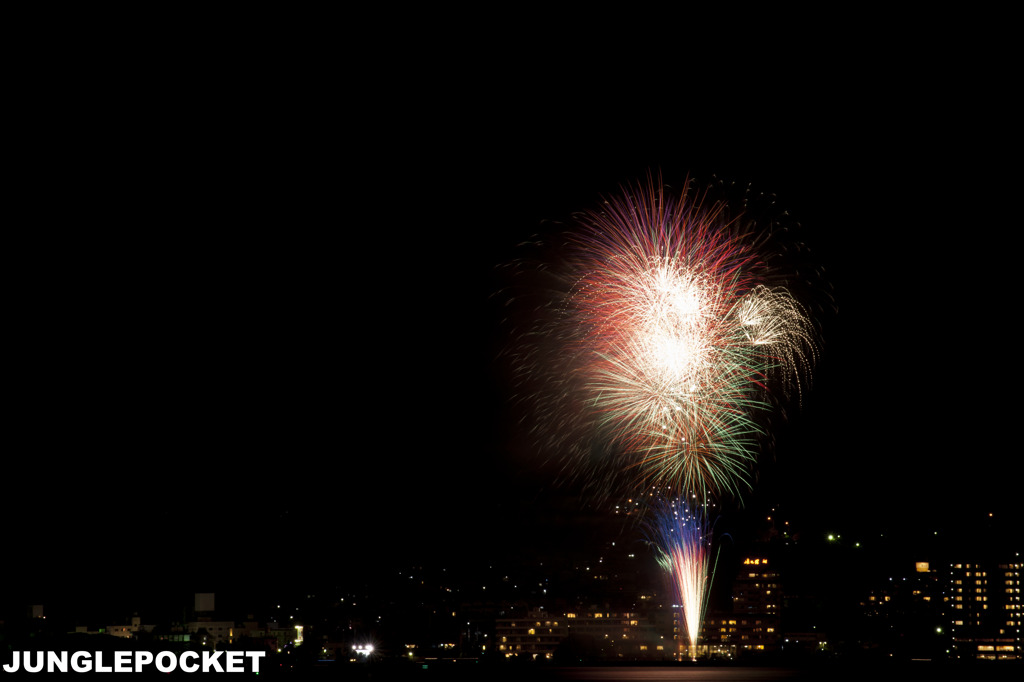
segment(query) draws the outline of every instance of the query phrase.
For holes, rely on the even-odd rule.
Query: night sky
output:
[[[1017,236],[1020,149],[998,59],[962,62],[940,50],[924,61],[861,52],[817,38],[755,60],[754,50],[709,70],[639,69],[642,59],[558,48],[558,61],[494,50],[478,60],[445,48],[436,58],[304,74],[270,68],[180,83],[171,62],[156,65],[130,98],[121,86],[139,74],[122,65],[98,81],[67,70],[61,103],[77,102],[74,115],[40,106],[8,218],[9,316],[6,513],[5,608],[99,589],[141,595],[172,585],[193,591],[224,584],[227,574],[293,569],[296,582],[405,562],[465,563],[500,546],[495,529],[515,526],[517,553],[526,556],[545,533],[543,505],[568,494],[540,474],[533,457],[508,447],[510,385],[498,354],[506,345],[502,264],[521,256],[520,242],[552,229],[652,170],[670,183],[716,178],[775,194],[834,290],[835,310],[821,313],[821,361],[802,409],[791,408],[749,501],[752,509],[777,504],[806,526],[909,534],[926,527],[963,534],[990,511],[1019,529],[1015,399]]]

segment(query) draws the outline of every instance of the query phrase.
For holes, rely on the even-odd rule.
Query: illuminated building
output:
[[[568,628],[564,617],[559,617],[542,610],[534,610],[521,617],[503,618],[497,619],[495,632],[498,652],[506,657],[521,656],[532,658],[551,658],[556,648],[568,635]]]
[[[235,621],[210,621],[204,620],[185,623],[185,631],[191,635],[190,641],[198,641],[202,644],[212,646],[220,644],[232,644],[236,636],[235,629]]]
[[[782,596],[780,578],[773,565],[769,568],[769,559],[760,557],[746,557],[743,562],[733,587],[733,609],[735,613],[750,614],[762,614],[778,617]]]
[[[913,601],[917,603],[936,604],[941,602],[941,593],[938,569],[932,569],[929,562],[917,561],[915,565],[915,570],[911,583]]]
[[[744,558],[732,588],[732,612],[712,612],[705,620],[702,640],[711,654],[730,654],[738,652],[776,650],[781,640],[780,619],[779,614],[783,596],[780,578],[773,561],[761,556]]]
[[[634,660],[641,659],[660,660],[668,658],[674,649],[673,642],[655,629],[648,619],[634,612],[576,611],[556,615],[543,610],[533,610],[523,616],[496,619],[497,651],[506,657],[525,656],[532,658],[552,658],[558,646],[571,637],[587,645],[589,655],[603,659],[617,659]]]
[[[132,616],[130,624],[124,624],[110,625],[93,630],[86,626],[76,626],[74,632],[77,634],[100,634],[127,639],[135,638],[141,632],[150,632],[154,629],[155,625],[146,625],[141,623],[141,618],[137,616]]]
[[[135,637],[139,631],[151,630],[154,626],[143,626],[141,623],[141,618],[137,616],[132,616],[130,625],[111,625],[106,628],[106,634],[117,637],[128,639]]]
[[[1024,564],[1012,562],[952,563],[949,569],[949,582],[943,600],[951,634],[950,656],[957,658],[996,660],[1024,660],[1021,635],[1021,628],[1024,615],[1022,611],[1020,574]]]

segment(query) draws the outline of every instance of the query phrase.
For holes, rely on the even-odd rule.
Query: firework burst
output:
[[[530,243],[540,253],[506,265],[514,274],[507,309],[515,343],[506,350],[517,389],[516,401],[525,411],[513,434],[528,451],[544,455],[562,477],[590,484],[590,492],[606,497],[628,489],[670,488],[678,495],[695,493],[702,501],[730,497],[739,499],[751,488],[754,466],[767,437],[766,420],[788,395],[800,396],[815,359],[814,335],[809,316],[788,289],[794,281],[786,276],[800,243],[784,239],[770,195],[740,194],[720,185],[702,191],[689,181],[678,194],[651,180],[603,202],[599,211],[577,215],[574,228]],[[828,296],[820,273],[806,267],[797,284],[812,278],[808,293]]]
[[[621,198],[607,201],[602,212],[586,214],[573,248],[574,286],[567,302],[568,320],[577,327],[575,356],[583,358],[580,383],[603,430],[624,454],[638,482],[708,495],[739,494],[747,487],[761,431],[755,416],[770,406],[765,388],[769,375],[783,378],[778,384],[783,390],[796,386],[814,354],[808,316],[785,289],[763,285],[764,269],[751,235],[741,232],[738,221],[727,219],[726,205],[685,194],[677,198],[652,185],[626,191]]]
[[[694,657],[714,569],[706,510],[724,496],[740,499],[751,486],[752,471],[765,430],[762,420],[784,395],[801,392],[815,358],[814,334],[809,317],[770,264],[780,253],[766,248],[771,239],[743,212],[749,208],[747,197],[734,204],[725,194],[713,199],[688,183],[677,196],[651,180],[604,202],[600,211],[583,214],[565,244],[556,244],[558,261],[568,264],[560,279],[553,268],[535,267],[532,274],[550,277],[537,305],[531,308],[540,322],[528,322],[513,353],[513,368],[521,386],[534,385],[519,397],[535,411],[544,451],[567,458],[569,475],[595,481],[608,492],[622,491],[620,475],[626,474],[628,488],[657,491],[658,499],[673,500],[654,507],[644,522],[681,610],[691,653]]]

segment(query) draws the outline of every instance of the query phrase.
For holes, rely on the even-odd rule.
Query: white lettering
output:
[[[131,660],[132,652],[126,651],[118,651],[113,653],[115,658],[114,667],[114,672],[132,672],[132,665]]]
[[[33,673],[40,672],[44,666],[45,656],[45,652],[31,652],[27,651],[22,653],[24,658],[23,664],[24,670],[27,672]],[[32,657],[32,653],[36,653],[36,660],[34,664],[31,661]]]
[[[180,657],[179,667],[184,671],[190,673],[198,671],[199,667],[198,662],[189,666],[186,663],[186,658],[193,660],[199,660],[199,654],[194,651],[187,651],[182,653]]]
[[[262,651],[248,651],[244,653],[248,657],[252,658],[252,672],[259,673],[259,669],[260,659],[265,656],[266,652]]]
[[[147,651],[136,652],[136,660],[134,670],[135,673],[141,672],[141,668],[146,665],[150,665],[153,661],[154,657],[152,653]]]
[[[47,653],[47,672],[68,672],[68,654],[66,651],[60,652],[55,652],[51,651]]]
[[[173,652],[163,651],[156,654],[156,664],[158,672],[170,672],[175,669],[177,660]],[[169,659],[169,663],[161,663],[164,658]]]
[[[211,652],[203,651],[203,672],[206,673],[211,671],[211,667],[217,672],[225,672],[217,659],[224,653],[223,651]]]
[[[20,651],[12,651],[12,662],[9,664],[4,664],[2,669],[6,672],[12,673],[18,671],[20,667]]]
[[[227,661],[226,662],[226,672],[244,672],[244,653],[240,651],[231,651],[226,654]]]
[[[160,673],[170,673],[178,668],[187,673],[227,672],[231,673],[246,672],[246,658],[251,659],[251,672],[259,673],[261,659],[267,655],[264,651],[205,651],[201,653],[194,651],[177,652],[165,651],[154,653],[147,651],[116,651],[112,652],[94,651],[11,651],[10,661],[2,664],[2,671],[8,673],[69,672],[69,661],[71,672],[141,672],[153,663]],[[110,662],[104,662],[104,654],[114,659]]]
[[[71,667],[74,672],[91,672],[92,668],[91,653],[84,651],[77,651],[71,655]],[[85,663],[81,663],[82,659],[85,659]]]

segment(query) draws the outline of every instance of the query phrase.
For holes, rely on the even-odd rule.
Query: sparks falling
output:
[[[691,655],[695,655],[713,571],[707,509],[726,498],[740,499],[751,487],[753,469],[766,432],[765,417],[791,393],[800,398],[817,354],[811,318],[787,287],[791,280],[784,273],[788,246],[771,234],[772,220],[760,224],[747,194],[737,200],[727,191],[698,190],[688,181],[677,195],[652,179],[603,202],[600,210],[583,214],[564,244],[534,244],[555,249],[556,260],[516,270],[544,285],[530,290],[544,295],[531,307],[513,352],[515,376],[524,390],[518,398],[535,415],[533,435],[541,440],[539,451],[564,458],[561,474],[595,483],[591,492],[610,494],[647,489],[675,502],[652,510],[645,521],[680,608]]]
[[[606,433],[617,443],[640,483],[696,493],[704,500],[725,494],[739,496],[748,486],[761,431],[755,415],[771,407],[765,393],[769,376],[777,377],[780,390],[799,389],[801,375],[810,364],[814,350],[808,317],[787,290],[762,283],[762,266],[754,240],[726,216],[726,205],[686,193],[675,198],[653,184],[626,191],[620,198],[606,202],[603,211],[586,215],[575,245],[573,264],[576,280],[568,302],[572,323],[578,325],[578,352],[588,360],[580,365],[586,394]]]
[[[697,506],[691,507],[682,499],[663,504],[648,527],[652,542],[658,551],[658,561],[667,574],[676,603],[679,607],[689,647],[688,654],[691,659],[696,658],[696,649],[706,607],[711,582],[713,578],[713,563],[711,559],[711,533],[702,509]]]

